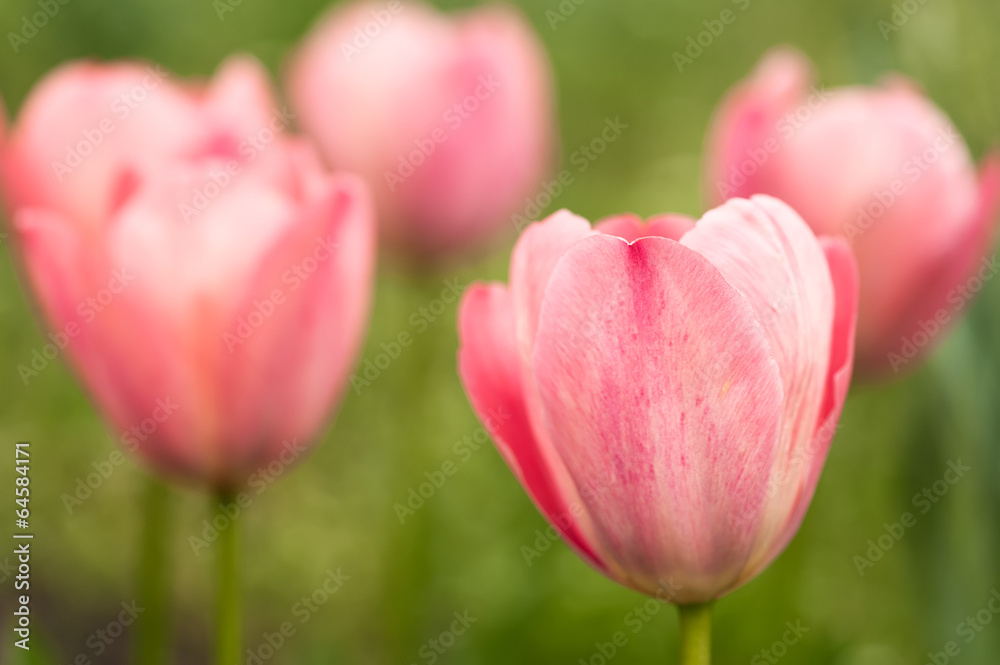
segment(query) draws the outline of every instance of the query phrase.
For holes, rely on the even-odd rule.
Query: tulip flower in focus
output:
[[[496,5],[448,17],[421,3],[395,1],[387,3],[355,3],[337,7],[320,21],[291,60],[287,79],[289,94],[302,127],[314,137],[331,165],[363,174],[375,193],[383,236],[389,244],[423,258],[482,245],[511,223],[511,215],[525,208],[527,199],[540,187],[552,155],[553,114],[550,72],[546,54],[527,22],[515,9]]]
[[[858,369],[868,376],[911,370],[962,314],[982,284],[998,270],[992,251],[1000,187],[1000,156],[990,156],[977,173],[964,140],[951,123],[913,84],[897,76],[876,87],[853,87],[827,91],[814,88],[810,63],[798,52],[778,50],[766,56],[749,79],[738,85],[720,105],[709,134],[705,186],[710,204],[758,193],[779,197],[798,211],[818,235],[840,235],[850,241],[860,268],[858,343]]]
[[[260,467],[277,464],[283,468],[302,456],[338,400],[366,329],[374,260],[374,217],[366,187],[357,177],[326,174],[309,145],[287,132],[290,113],[275,101],[263,68],[251,59],[237,58],[226,62],[208,85],[182,84],[156,65],[77,62],[62,66],[46,77],[27,99],[3,146],[0,175],[26,272],[51,329],[46,342],[69,360],[124,444],[162,472],[203,482],[222,489],[238,486]],[[22,380],[30,385],[42,368],[32,364],[19,367]]]
[[[733,590],[760,573],[793,538],[813,495],[850,381],[856,308],[856,268],[846,241],[816,238],[794,210],[775,199],[758,195],[751,200],[735,199],[709,212],[696,224],[678,215],[655,218],[645,225],[631,215],[610,219],[592,228],[587,221],[563,210],[525,230],[511,257],[509,284],[477,284],[465,293],[459,316],[459,372],[472,405],[489,430],[504,458],[542,513],[581,557],[602,573],[628,587],[682,605],[707,603]]]

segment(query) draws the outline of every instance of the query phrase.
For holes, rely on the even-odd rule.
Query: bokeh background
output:
[[[443,290],[481,278],[504,279],[514,226],[505,240],[477,260],[416,274],[384,258],[364,360],[405,331],[415,339],[369,386],[349,389],[336,422],[310,457],[254,498],[243,527],[247,647],[256,651],[283,621],[295,620],[296,632],[266,663],[602,663],[595,646],[623,630],[629,642],[612,658],[616,665],[672,661],[677,646],[676,616],[670,605],[636,617],[645,599],[589,570],[561,541],[525,561],[546,525],[490,444],[454,446],[465,438],[485,440],[455,375],[455,304],[435,303]],[[949,640],[959,641],[962,665],[1000,663],[1000,616],[965,643],[958,624],[984,608],[1000,581],[1000,286],[989,282],[971,312],[927,365],[894,384],[854,387],[805,526],[782,557],[755,581],[717,604],[716,662],[860,665],[923,664]],[[702,2],[619,0],[524,0],[518,3],[542,38],[555,66],[561,131],[561,168],[571,169],[573,181],[544,212],[565,206],[591,219],[620,211],[701,213],[700,152],[711,111],[725,90],[774,44],[793,43],[813,58],[826,86],[873,82],[892,69],[914,77],[957,124],[976,156],[1000,140],[1000,6],[993,0],[826,0],[713,0]],[[120,465],[71,513],[64,500],[95,467],[110,459],[116,446],[61,359],[24,385],[16,369],[47,341],[22,290],[14,261],[0,261],[0,451],[0,493],[13,486],[13,441],[32,442],[34,650],[15,654],[5,627],[0,662],[69,663],[83,653],[95,664],[128,662],[128,630],[97,657],[87,641],[136,597],[136,547],[146,474],[130,460]],[[232,51],[252,52],[278,74],[286,54],[327,5],[321,0],[71,0],[15,55],[5,36],[40,8],[33,0],[0,2],[0,89],[12,115],[40,76],[67,59],[136,57],[161,63],[181,76],[207,76]],[[188,537],[201,535],[210,499],[194,489],[170,489],[173,511],[161,526],[171,538],[173,663],[206,663],[211,623],[211,550],[195,553]],[[681,73],[672,58],[727,7],[738,17]],[[915,512],[918,522],[862,575],[855,560],[905,512]],[[394,508],[449,459],[457,471],[402,524]],[[571,155],[616,117],[628,126],[584,171]],[[293,608],[337,569],[350,579],[303,624]],[[924,515],[914,507],[913,496],[944,478],[950,460],[971,467]],[[477,620],[441,655],[426,647],[465,611]],[[903,3],[915,14],[885,36],[880,25]],[[1,567],[3,623],[9,622],[13,593],[11,575]],[[807,629],[795,643],[778,649],[788,621]],[[436,5],[455,9],[472,3],[443,1]],[[1,547],[1,565],[14,547]]]

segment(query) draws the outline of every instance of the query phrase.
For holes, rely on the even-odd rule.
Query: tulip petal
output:
[[[28,278],[31,282],[49,329],[58,332],[72,332],[79,323],[76,311],[79,304],[85,301],[91,286],[84,278],[93,272],[92,264],[98,262],[100,258],[89,256],[82,246],[83,241],[72,225],[55,213],[43,209],[25,208],[15,214],[14,223]],[[125,396],[116,393],[105,366],[101,362],[101,357],[85,352],[91,350],[87,343],[91,337],[74,334],[71,338],[70,352],[76,361],[86,365],[81,373],[94,384],[92,389],[102,397],[102,402],[113,415],[128,412],[122,405]]]
[[[275,96],[267,71],[259,61],[249,55],[230,56],[220,65],[207,90],[204,103],[205,110],[219,125],[219,129],[235,137],[237,142],[254,138],[261,142],[264,131],[280,132],[286,125],[273,126],[271,121],[282,121],[285,115],[274,115],[281,110],[276,108]]]
[[[791,503],[782,506],[785,522],[779,531],[768,534],[770,541],[760,540],[738,583],[743,584],[757,575],[782,552],[798,531],[814,495],[847,395],[852,375],[858,307],[858,275],[857,266],[849,245],[840,238],[822,237],[820,241],[828,263],[835,294],[835,307],[829,366],[822,407],[814,430],[808,441],[796,449],[791,463],[783,474],[772,477],[772,487],[780,489],[778,493],[791,498]]]
[[[241,57],[227,61],[208,85],[189,86],[170,82],[170,74],[153,65],[74,63],[56,70],[31,94],[13,131],[1,138],[0,179],[12,209],[28,272],[53,329],[50,338],[69,358],[125,444],[167,472],[229,488],[245,480],[254,467],[280,458],[285,439],[295,446],[293,458],[314,437],[329,406],[336,401],[362,338],[369,300],[374,252],[374,215],[365,184],[353,177],[328,178],[304,141],[278,135],[290,117],[275,107],[265,71],[255,60]],[[242,344],[242,358],[227,352],[228,331],[234,350]]]
[[[943,246],[939,243],[932,247],[934,258],[927,263],[914,266],[920,270],[906,287],[907,298],[886,324],[890,324],[876,338],[881,344],[871,342],[858,350],[858,364],[866,368],[866,376],[900,372],[914,368],[913,357],[905,355],[904,344],[912,342],[918,334],[928,336],[927,344],[921,345],[920,353],[924,354],[936,347],[944,337],[945,330],[951,327],[971,302],[972,293],[966,284],[981,270],[988,276],[996,273],[997,254],[988,256],[994,245],[1000,205],[1000,152],[987,156],[980,170],[977,199],[966,222],[960,231],[953,231],[950,245]],[[936,334],[928,333],[920,327],[928,322],[937,326]]]
[[[859,281],[857,264],[848,244],[837,238],[823,237],[819,239],[823,248],[830,271],[835,295],[835,307],[829,367],[824,399],[817,425],[817,433],[825,429],[829,424],[836,425],[847,394],[853,367],[857,318],[857,306],[859,291]],[[828,445],[832,435],[831,431],[824,445]]]
[[[513,250],[509,272],[510,287],[515,317],[515,334],[521,359],[529,367],[543,296],[550,277],[557,263],[567,249],[576,242],[595,233],[587,220],[566,210],[559,210],[541,222],[529,226],[520,237]]]
[[[15,208],[13,203],[16,195],[12,190],[14,186],[14,175],[17,169],[16,165],[11,161],[11,152],[9,148],[8,134],[9,130],[6,109],[2,98],[0,98],[0,204],[8,219],[13,218]]]
[[[814,74],[808,59],[798,51],[785,47],[778,47],[764,56],[748,80],[728,94],[713,118],[706,152],[707,166],[705,170],[706,178],[704,185],[705,198],[712,207],[732,197],[746,197],[761,191],[757,181],[766,166],[753,161],[754,152],[767,152],[764,147],[767,140],[775,135],[782,117],[797,103],[814,79]]]
[[[231,429],[228,455],[245,455],[244,471],[277,455],[286,441],[298,440],[302,445],[313,435],[343,392],[346,377],[355,361],[364,336],[370,300],[375,248],[374,212],[366,184],[351,175],[331,178],[323,196],[304,209],[303,218],[289,229],[262,261],[212,341],[221,355],[220,370],[226,377],[219,387],[232,423],[246,423],[250,430]],[[239,320],[260,321],[259,325],[240,330]]]
[[[513,304],[509,290],[502,284],[475,284],[463,296],[459,312],[460,349],[458,356],[459,373],[472,405],[503,457],[538,509],[580,555],[598,570],[609,574],[588,533],[591,527],[575,488],[559,458],[545,441],[535,436],[524,399],[518,354],[513,333]]]
[[[554,270],[545,293],[532,360],[547,433],[582,494],[604,552],[614,553],[616,563],[630,575],[626,585],[654,594],[661,579],[672,576],[682,585],[676,602],[707,601],[736,579],[743,567],[764,507],[765,489],[778,441],[782,391],[778,369],[751,306],[704,257],[676,242],[658,237],[642,238],[630,244],[608,235],[597,235],[572,245]]]
[[[704,216],[695,229],[684,237],[682,243],[701,253],[719,269],[728,281],[748,299],[755,311],[780,368],[784,395],[782,436],[772,473],[772,484],[779,489],[768,497],[769,506],[750,560],[756,558],[778,538],[797,493],[798,482],[807,469],[800,462],[814,433],[825,390],[834,313],[834,297],[830,274],[821,246],[805,222],[787,205],[771,197],[754,196],[752,200],[732,199]]]
[[[78,229],[52,211],[22,208],[14,218],[27,272],[53,335],[64,335],[69,359],[108,420],[122,435],[124,445],[169,473],[197,474],[198,410],[187,403],[166,412],[157,408],[165,401],[171,404],[189,392],[172,332],[156,315],[147,299],[140,296],[139,278],[110,262],[101,248],[88,245]],[[156,414],[156,430],[145,429],[136,436],[136,427]],[[116,273],[123,276],[116,282],[111,280]]]
[[[9,205],[14,207],[43,206],[53,208],[79,224],[97,225],[104,219],[117,174],[129,164],[156,170],[163,168],[166,156],[175,154],[190,142],[196,121],[195,106],[184,92],[169,81],[170,74],[157,66],[132,63],[101,64],[90,62],[74,62],[59,67],[46,76],[25,102],[9,138],[9,153],[2,176]]]
[[[425,245],[423,251],[440,251],[468,246],[487,235],[512,213],[524,207],[525,197],[540,190],[552,157],[552,104],[549,91],[552,83],[546,54],[522,13],[509,5],[496,4],[462,14],[455,22],[455,50],[437,82],[444,101],[433,104],[434,111],[475,95],[483,99],[474,112],[448,127],[448,140],[440,144],[422,167],[397,190],[397,197],[419,227],[411,231],[410,245]],[[430,101],[425,90],[419,101]]]
[[[606,218],[597,222],[594,228],[598,232],[619,237],[630,242],[642,237],[658,236],[674,240],[678,240],[695,225],[695,220],[684,215],[666,214],[653,217],[644,223],[641,218],[633,214],[625,214]]]
[[[300,201],[295,201],[272,180],[263,181],[241,172],[216,189],[218,195],[196,207],[196,196],[213,183],[211,166],[196,160],[193,164],[178,162],[170,172],[147,180],[119,205],[114,217],[109,218],[108,247],[116,263],[127,266],[140,275],[147,294],[171,320],[188,317],[191,302],[196,299],[226,300],[247,281],[265,254],[297,218]]]
[[[366,177],[376,197],[383,241],[424,259],[482,243],[513,220],[543,186],[555,198],[565,185],[544,178],[553,156],[553,115],[551,70],[543,47],[520,11],[505,6],[486,7],[448,16],[421,2],[408,2],[392,9],[371,1],[338,4],[320,20],[293,55],[287,68],[286,87],[301,126],[315,138],[329,164]],[[362,48],[352,46],[375,12],[386,19],[377,38]]]

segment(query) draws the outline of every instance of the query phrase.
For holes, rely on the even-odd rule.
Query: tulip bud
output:
[[[541,185],[551,158],[553,118],[550,72],[544,51],[523,17],[512,8],[496,6],[447,17],[420,3],[393,1],[387,3],[363,2],[337,7],[321,20],[291,59],[287,80],[289,94],[302,127],[316,139],[330,165],[363,174],[375,193],[383,236],[389,244],[423,257],[464,250],[484,243],[510,224],[510,218]]]
[[[366,329],[374,260],[374,218],[366,186],[355,176],[326,174],[308,145],[289,133],[290,114],[276,102],[262,67],[251,59],[229,60],[203,90],[174,80],[173,75],[151,64],[73,62],[54,71],[30,94],[0,153],[0,180],[10,209],[27,276],[56,340],[123,443],[158,470],[225,489],[239,485],[262,468],[286,467],[317,434],[341,393]]]
[[[793,538],[811,501],[846,394],[852,369],[857,287],[854,261],[845,240],[817,239],[794,210],[770,196],[749,200],[735,199],[705,214],[698,224],[676,215],[657,218],[644,225],[631,215],[612,218],[592,229],[587,221],[563,210],[524,231],[511,256],[510,284],[477,284],[466,291],[459,315],[459,372],[471,403],[508,464],[546,518],[588,563],[623,585],[676,604],[703,603],[726,594],[760,573]],[[499,409],[511,416],[501,422],[487,416]]]
[[[1000,194],[1000,154],[987,157],[978,175],[963,139],[948,119],[911,83],[897,76],[876,87],[853,87],[831,90],[814,87],[811,66],[802,54],[782,48],[766,56],[751,76],[731,91],[718,110],[709,133],[705,189],[710,204],[758,193],[776,196],[797,210],[816,233],[844,237],[857,255],[861,284],[858,331],[858,366],[866,376],[893,374],[912,369],[965,311],[977,282],[996,273],[991,254]]]

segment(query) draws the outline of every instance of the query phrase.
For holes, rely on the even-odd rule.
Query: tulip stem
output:
[[[682,605],[678,606],[680,616],[681,656],[680,661],[681,665],[711,665],[711,636],[712,602],[701,604]]]
[[[215,661],[216,665],[239,665],[242,643],[238,545],[239,547],[238,518],[232,518],[226,515],[226,527],[220,530],[216,576],[216,627]],[[213,509],[221,515],[224,508],[234,503],[234,494],[225,490],[216,495],[217,505]]]
[[[169,492],[166,486],[154,478],[148,478],[143,497],[143,523],[141,527],[141,546],[138,567],[138,602],[144,610],[136,624],[135,662],[141,665],[162,665],[167,657],[169,552],[170,544],[168,523],[170,519]]]

